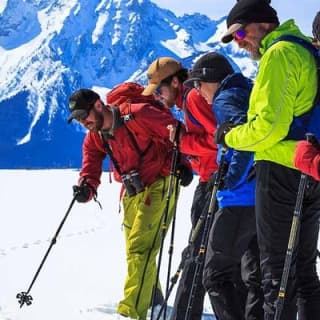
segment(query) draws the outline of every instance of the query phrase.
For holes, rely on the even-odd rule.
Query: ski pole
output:
[[[167,298],[168,294],[170,286],[170,276],[171,272],[172,260],[174,248],[175,225],[176,223],[176,212],[178,199],[179,189],[179,184],[180,182],[179,175],[176,179],[175,191],[175,195],[173,212],[173,216],[171,228],[171,235],[169,249],[168,253],[169,257],[168,262],[167,276],[166,289],[166,296]],[[166,303],[164,306],[164,319],[166,319],[167,305]],[[159,315],[157,316],[157,320],[161,318],[160,317],[161,313],[159,311]]]
[[[187,247],[183,250],[181,260],[176,271],[170,280],[170,286],[166,292],[166,295],[163,303],[162,304],[158,314],[156,320],[160,320],[161,315],[168,301],[173,289],[179,278],[181,273],[184,268],[186,262],[190,257],[190,253],[189,251],[196,239],[199,234],[199,232],[203,223],[205,216],[201,215],[198,220],[196,226],[191,232],[189,239],[190,239]]]
[[[299,231],[301,215],[303,201],[305,190],[307,183],[308,177],[305,173],[301,173],[300,181],[299,183],[296,201],[294,211],[291,227],[286,255],[282,274],[281,278],[280,287],[276,303],[276,308],[275,313],[274,320],[280,320],[284,304],[286,293],[286,289],[292,260],[293,252],[297,244],[297,236]],[[306,133],[306,140],[312,143],[316,140],[313,134]]]
[[[166,290],[166,294],[163,302],[161,305],[159,312],[158,312],[156,320],[159,320],[161,316],[163,311],[164,311],[164,315],[163,319],[166,319],[166,313],[167,303],[171,293],[174,285],[172,285],[173,282],[176,283],[183,266],[179,265],[178,270],[175,274],[174,277],[170,278],[172,262],[172,260],[174,245],[175,226],[176,220],[176,211],[178,196],[179,183],[179,179],[177,179],[176,182],[175,195],[175,199],[173,215],[171,231],[171,237],[169,247],[169,252],[168,250],[169,257],[167,275]]]
[[[180,131],[181,126],[181,122],[178,122],[175,133],[173,143],[173,150],[171,163],[170,174],[167,192],[166,200],[166,204],[164,212],[162,224],[161,229],[162,230],[161,235],[161,241],[158,259],[158,264],[155,282],[153,289],[152,298],[152,302],[151,315],[150,319],[153,320],[155,304],[154,304],[157,285],[159,280],[161,264],[162,260],[162,255],[164,244],[164,240],[167,229],[167,224],[170,201],[172,196],[174,181],[176,184],[178,183],[176,175],[176,171],[179,152],[178,148]]]
[[[16,297],[18,300],[19,305],[20,303],[20,309],[25,304],[28,306],[32,304],[33,298],[30,294],[30,292],[42,268],[54,244],[56,244],[57,238],[69,214],[75,202],[79,191],[75,193],[71,202],[64,217],[61,222],[54,236],[51,241],[50,245],[37,270],[35,274],[27,291],[21,291],[23,292],[17,294]],[[83,179],[83,180],[80,185],[81,186],[85,183],[86,179]]]
[[[188,304],[185,317],[185,320],[190,320],[195,296],[199,281],[200,273],[201,269],[203,265],[206,251],[208,238],[213,217],[216,203],[216,195],[222,180],[224,174],[225,168],[225,158],[227,149],[223,146],[221,153],[220,163],[216,177],[214,183],[213,189],[211,195],[209,207],[203,231],[202,236],[201,242],[197,258],[196,259],[196,265],[192,284],[188,301]]]

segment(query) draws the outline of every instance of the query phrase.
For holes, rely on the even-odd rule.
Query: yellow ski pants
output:
[[[124,219],[123,223],[125,232],[127,268],[127,274],[124,287],[124,299],[118,304],[118,313],[134,319],[146,319],[148,309],[152,299],[152,290],[156,280],[157,267],[156,264],[156,257],[160,248],[162,231],[164,226],[163,221],[166,204],[169,181],[170,177],[162,177],[148,187],[142,192],[132,197],[124,196],[123,201],[124,215]],[[177,179],[173,179],[174,182],[170,199],[166,227],[171,223],[175,199],[175,188],[174,184]]]

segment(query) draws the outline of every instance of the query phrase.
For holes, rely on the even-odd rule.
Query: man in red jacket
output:
[[[211,193],[208,189],[207,185],[210,177],[217,169],[216,157],[217,153],[217,147],[213,140],[213,136],[216,130],[216,120],[213,114],[211,106],[205,100],[194,88],[190,89],[184,86],[183,83],[188,77],[188,72],[179,62],[172,58],[168,57],[162,57],[155,60],[150,66],[147,73],[149,81],[148,85],[142,94],[149,95],[157,91],[168,108],[176,105],[179,109],[183,110],[185,122],[185,130],[181,130],[180,142],[179,146],[182,153],[189,155],[190,161],[193,169],[199,176],[199,183],[195,191],[191,211],[192,230],[193,230],[202,214],[206,216],[208,209]],[[184,320],[188,305],[189,296],[193,280],[195,268],[195,263],[194,258],[187,260],[183,270],[176,296],[173,313],[171,320]],[[192,310],[191,319],[196,320],[200,320],[202,314],[205,292],[200,279],[197,288]],[[189,249],[190,254],[194,257],[198,254],[203,227],[198,234],[194,242]]]
[[[172,155],[172,144],[169,139],[168,125],[176,126],[177,122],[166,108],[161,107],[152,96],[146,97],[139,96],[143,87],[136,84],[132,88],[136,91],[136,95],[130,96],[130,103],[121,97],[121,101],[115,102],[116,106],[105,105],[97,93],[88,89],[81,89],[73,93],[69,99],[69,106],[71,115],[68,121],[76,120],[89,130],[85,137],[83,145],[83,161],[80,173],[79,186],[74,187],[76,199],[80,202],[86,202],[93,198],[99,185],[102,171],[102,162],[108,154],[113,162],[115,180],[122,182],[125,191],[122,198],[124,211],[124,221],[127,262],[127,275],[124,287],[124,299],[118,304],[118,313],[122,316],[134,319],[146,319],[147,311],[151,301],[152,291],[156,278],[156,258],[160,245],[160,230],[166,205],[166,194],[168,186]],[[174,192],[170,199],[167,223],[171,221],[175,196]],[[181,184],[191,183],[189,174],[188,182],[181,176]]]

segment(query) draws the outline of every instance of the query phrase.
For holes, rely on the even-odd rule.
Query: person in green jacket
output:
[[[300,45],[290,41],[274,41],[283,35],[292,35],[310,41],[308,37],[304,36],[292,19],[280,24],[275,9],[270,6],[270,0],[240,0],[234,5],[227,17],[227,30],[222,39],[224,43],[234,41],[249,53],[254,60],[260,60],[259,69],[250,98],[246,123],[236,126],[226,122],[220,126],[215,135],[215,141],[237,150],[254,152],[256,164],[256,214],[258,243],[260,251],[262,279],[264,295],[264,320],[274,320],[277,305],[277,301],[297,194],[301,174],[294,166],[294,152],[297,142],[290,137],[290,131],[293,118],[301,115],[312,108],[317,88],[317,77],[316,62],[311,53]],[[299,320],[320,319],[320,284],[316,269],[316,263],[320,210],[320,183],[310,178],[303,198],[298,246],[295,248],[286,289],[285,298],[281,320],[296,320],[296,303],[298,303]]]

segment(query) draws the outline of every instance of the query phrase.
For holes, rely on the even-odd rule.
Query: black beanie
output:
[[[197,60],[189,74],[190,78],[184,82],[184,86],[185,85],[189,87],[194,87],[194,81],[201,81],[214,83],[216,82],[220,82],[230,74],[235,73],[231,65],[227,59],[222,55],[215,52],[211,52],[204,55]]]
[[[279,24],[279,19],[278,19],[276,10],[270,6],[271,0],[238,0],[238,1],[231,10],[228,15],[227,20],[227,31],[222,38],[222,42],[227,43],[233,40],[232,34],[243,25],[251,23],[275,23]],[[238,24],[238,28],[235,28],[234,24]]]
[[[313,37],[317,40],[320,41],[320,10],[315,17],[313,21],[312,28]]]

